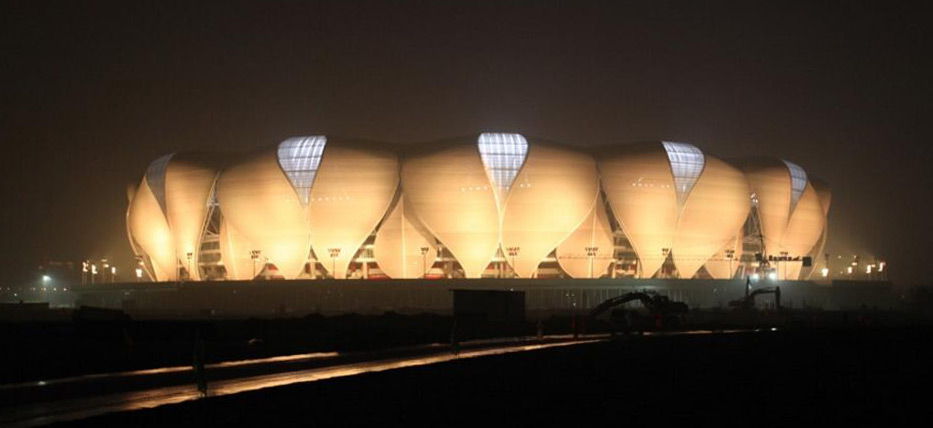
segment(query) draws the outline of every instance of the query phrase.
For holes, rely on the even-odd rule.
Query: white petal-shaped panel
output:
[[[525,164],[512,186],[506,202],[502,225],[502,247],[508,255],[508,248],[518,248],[517,257],[506,257],[510,264],[515,259],[513,268],[519,277],[530,278],[537,270],[539,264],[546,257],[580,225],[590,212],[598,194],[598,178],[595,163],[589,155],[553,145],[533,143],[529,150]]]
[[[765,245],[765,254],[777,256],[780,252],[781,243],[789,219],[791,200],[791,179],[789,171],[785,164],[780,161],[768,158],[748,160],[743,163],[741,168],[745,172],[749,187],[757,200],[757,209],[761,231]]]
[[[218,170],[192,154],[180,153],[173,157],[165,170],[165,179],[166,217],[174,238],[175,252],[182,266],[188,266],[187,254],[191,253],[191,278],[197,280],[201,278],[197,266],[200,240],[209,209],[209,199]]]
[[[525,138],[519,134],[495,133],[483,133],[478,138],[477,144],[481,158],[495,190],[500,209],[504,208],[504,201],[513,182],[524,164],[528,150],[528,144]]]
[[[232,280],[250,280],[262,270],[264,259],[260,257],[257,261],[252,258],[251,251],[255,246],[248,241],[243,235],[230,226],[226,220],[221,222],[219,240],[222,260],[226,270],[227,279]]]
[[[225,219],[231,226],[256,247],[250,250],[260,250],[263,258],[274,264],[286,279],[293,279],[300,274],[310,255],[310,225],[306,207],[290,181],[279,166],[276,149],[271,148],[226,168],[221,174],[217,183],[218,201]]]
[[[464,143],[452,145],[431,151],[422,151],[406,156],[402,163],[401,178],[403,190],[419,222],[449,250],[461,265],[467,277],[479,278],[497,252],[499,240],[499,217],[495,193],[490,183],[476,145]]]
[[[374,242],[374,257],[381,270],[391,278],[419,278],[423,276],[437,258],[437,248],[432,239],[428,239],[422,231],[407,218],[406,211],[406,204],[402,195],[390,214],[381,225]],[[423,252],[426,247],[427,251]]]
[[[148,256],[156,281],[171,281],[176,280],[176,267],[172,235],[161,206],[149,186],[147,178],[143,179],[130,205],[127,217],[129,224],[129,230],[133,239],[139,245],[139,249]]]
[[[385,215],[395,195],[398,185],[398,158],[393,152],[360,147],[331,141],[325,150],[310,192],[310,216],[312,248],[326,270],[337,269],[332,275],[337,278],[345,278],[348,266],[355,254]]]
[[[691,278],[717,251],[721,250],[743,224],[748,216],[750,208],[749,189],[743,173],[730,165],[714,157],[707,156],[706,165],[684,205],[675,234],[672,249],[672,258],[681,278]]]
[[[612,233],[604,202],[601,197],[597,196],[596,203],[592,205],[589,214],[575,231],[563,242],[557,247],[556,254],[559,265],[571,278],[584,278],[597,277],[608,268],[612,261],[614,249]],[[591,257],[587,248],[596,248],[595,256]]]
[[[824,229],[825,219],[818,195],[812,185],[808,184],[798,202],[785,231],[782,248],[788,252],[790,257],[802,257],[808,255],[818,242]]]
[[[660,143],[611,148],[597,159],[604,189],[614,214],[635,250],[640,262],[642,278],[651,278],[662,265],[665,259],[664,250],[671,248],[678,217],[677,206],[677,197],[668,157]]]

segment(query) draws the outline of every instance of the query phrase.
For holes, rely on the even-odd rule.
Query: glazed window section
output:
[[[807,181],[807,176],[803,168],[796,164],[785,160],[784,162],[789,170],[791,178],[791,200],[790,211],[792,214],[800,197],[805,189]]]
[[[705,161],[702,151],[696,147],[692,145],[684,143],[668,142],[663,142],[672,170],[679,206],[683,206],[686,199],[696,182],[704,167]]]
[[[161,208],[163,213],[166,213],[165,190],[165,175],[168,164],[174,154],[167,154],[153,161],[149,166],[146,173],[146,180],[149,186]]]
[[[310,192],[326,143],[326,136],[292,137],[279,144],[277,155],[280,166],[291,182],[302,203],[308,205]]]
[[[478,145],[483,164],[493,184],[496,188],[497,194],[500,199],[504,197],[513,183],[527,156],[528,146],[526,139],[521,134],[484,133],[479,136]]]

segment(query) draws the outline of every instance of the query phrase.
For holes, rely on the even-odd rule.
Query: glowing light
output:
[[[478,146],[482,161],[493,183],[497,188],[497,194],[500,199],[504,198],[525,161],[528,150],[528,144],[525,138],[520,134],[482,133],[478,139]]]
[[[821,274],[824,278],[828,277],[829,269],[827,268],[822,268],[821,270]]]
[[[51,277],[48,275],[42,275],[42,279],[41,277],[43,283],[48,283],[50,280],[51,282]]]
[[[307,205],[309,201],[310,191],[320,163],[327,140],[325,136],[312,136],[291,138],[280,143],[277,152],[279,164],[291,182],[302,202]]]
[[[696,182],[705,165],[705,159],[701,150],[694,146],[686,143],[666,142],[662,142],[670,163],[675,183],[679,206],[683,206],[686,199]]]
[[[751,275],[751,280],[754,281],[758,281],[760,278],[759,274],[756,273]]]
[[[777,280],[778,277],[776,272],[770,272],[767,277],[768,277],[768,279],[772,281]]]

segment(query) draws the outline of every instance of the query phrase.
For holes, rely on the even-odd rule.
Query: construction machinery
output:
[[[744,297],[736,300],[730,301],[728,306],[743,310],[753,310],[755,307],[755,301],[756,297],[769,294],[774,295],[775,309],[779,311],[781,310],[781,291],[779,286],[759,288],[749,292],[749,287],[747,283],[746,289],[746,293]]]
[[[680,325],[682,316],[688,312],[689,308],[685,303],[671,300],[668,296],[638,291],[628,293],[608,299],[590,311],[587,318],[594,319],[606,311],[610,311],[610,322],[613,332],[620,329],[627,332],[633,330],[658,330],[675,328]],[[640,311],[623,307],[627,303],[635,301],[640,302],[645,311]]]

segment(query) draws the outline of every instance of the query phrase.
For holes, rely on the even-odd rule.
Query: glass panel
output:
[[[785,160],[784,162],[788,168],[791,176],[791,200],[790,211],[792,214],[800,197],[805,189],[807,181],[807,176],[803,168],[796,164]]]
[[[674,178],[675,186],[677,192],[678,206],[682,207],[686,199],[696,182],[704,167],[705,161],[704,156],[701,150],[691,144],[671,142],[662,142],[668,156]]]
[[[174,154],[168,154],[157,159],[150,163],[146,173],[146,179],[150,188],[157,200],[164,214],[166,212],[165,201],[165,189],[164,185],[165,181],[165,174],[168,163]]]
[[[500,201],[504,198],[515,179],[527,156],[528,146],[526,139],[521,134],[484,133],[479,136],[478,145],[482,160],[493,185],[496,189],[497,196]]]
[[[308,204],[311,187],[318,169],[326,142],[326,136],[308,136],[291,138],[280,143],[278,149],[278,159],[280,166],[291,182],[302,203]]]

